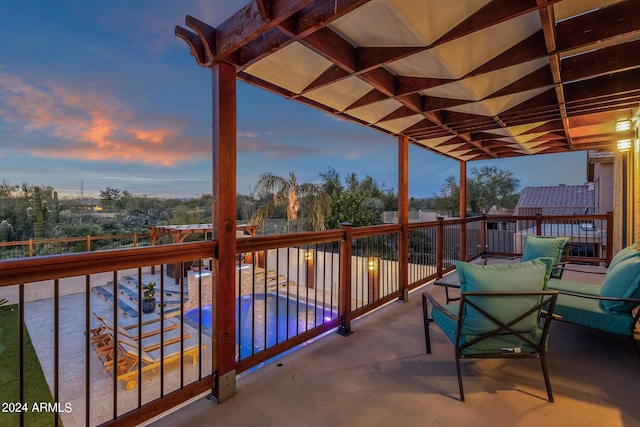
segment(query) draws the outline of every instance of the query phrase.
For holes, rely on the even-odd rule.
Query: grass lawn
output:
[[[25,384],[25,399],[21,403],[19,399],[19,369],[20,365],[19,354],[19,314],[17,305],[1,306],[0,309],[0,426],[20,426],[20,419],[19,408],[24,409],[24,426],[39,426],[48,427],[54,424],[56,414],[51,412],[33,412],[33,405],[45,402],[53,403],[53,398],[27,331],[25,329],[25,362],[24,366]]]

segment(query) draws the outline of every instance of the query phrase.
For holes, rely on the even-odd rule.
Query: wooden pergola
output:
[[[616,154],[622,182],[618,196],[627,212],[636,240],[640,242],[640,200],[635,194],[640,187],[640,162],[637,138],[640,78],[640,0],[465,0],[254,0],[215,28],[191,16],[186,16],[187,29],[177,26],[174,33],[186,42],[199,65],[212,71],[213,109],[213,238],[218,241],[218,280],[213,284],[218,303],[218,321],[214,366],[218,378],[213,394],[220,402],[235,394],[234,302],[236,186],[236,80],[240,80],[333,115],[392,136],[398,144],[398,219],[403,228],[400,244],[400,283],[405,286],[407,278],[409,143],[460,162],[461,206],[466,206],[466,164],[471,161],[587,150],[613,150],[621,137],[635,138],[629,154]],[[623,134],[616,130],[616,121],[636,118],[631,130]],[[461,235],[461,253],[465,254],[463,229]]]
[[[211,235],[213,231],[213,226],[210,222],[209,224],[168,225],[149,226],[151,245],[155,245],[159,237],[165,235],[171,236],[172,243],[182,243],[189,236],[195,234]],[[241,225],[237,224],[236,227],[237,232],[247,233],[247,235],[254,236],[256,235],[256,227],[253,225],[249,225],[245,224]]]

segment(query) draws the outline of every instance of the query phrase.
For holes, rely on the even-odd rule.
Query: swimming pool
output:
[[[268,348],[322,324],[337,317],[337,313],[320,305],[309,305],[304,302],[289,298],[285,295],[267,294],[257,294],[244,296],[236,300],[236,343],[239,349],[239,355],[241,359]],[[212,323],[212,305],[202,306],[202,332],[211,337]],[[199,309],[193,309],[185,313],[185,322],[197,330],[199,321]]]

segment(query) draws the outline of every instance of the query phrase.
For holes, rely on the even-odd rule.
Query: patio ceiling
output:
[[[640,0],[561,0],[254,0],[216,28],[187,15],[186,28],[176,27],[176,35],[187,42],[198,64],[207,68],[222,60],[235,66],[237,79],[393,136],[406,136],[413,143],[454,159],[466,161],[592,149],[611,149],[616,140],[615,121],[633,116],[640,105]]]

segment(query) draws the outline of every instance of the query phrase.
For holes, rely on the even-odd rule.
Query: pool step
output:
[[[165,283],[163,291],[164,295],[172,297],[179,297],[180,295],[184,296],[188,296],[188,288],[186,285],[184,290],[181,290],[179,286],[172,283]],[[123,276],[121,280],[135,288],[139,287],[137,278],[127,275],[129,276]],[[160,287],[159,283],[156,283],[155,290],[156,290],[156,294],[160,294]]]
[[[132,307],[124,300],[117,296],[117,308],[119,312],[127,318],[131,318],[138,317],[138,311]],[[115,300],[112,290],[108,288],[108,284],[104,286],[97,286],[92,288],[92,291],[103,299],[107,302],[113,305]]]
[[[267,288],[271,290],[279,287],[284,288],[288,286],[296,286],[295,282],[290,280],[288,281],[285,275],[281,274],[278,275],[275,270],[268,270],[264,271],[260,271],[255,273],[256,284],[266,284]]]

